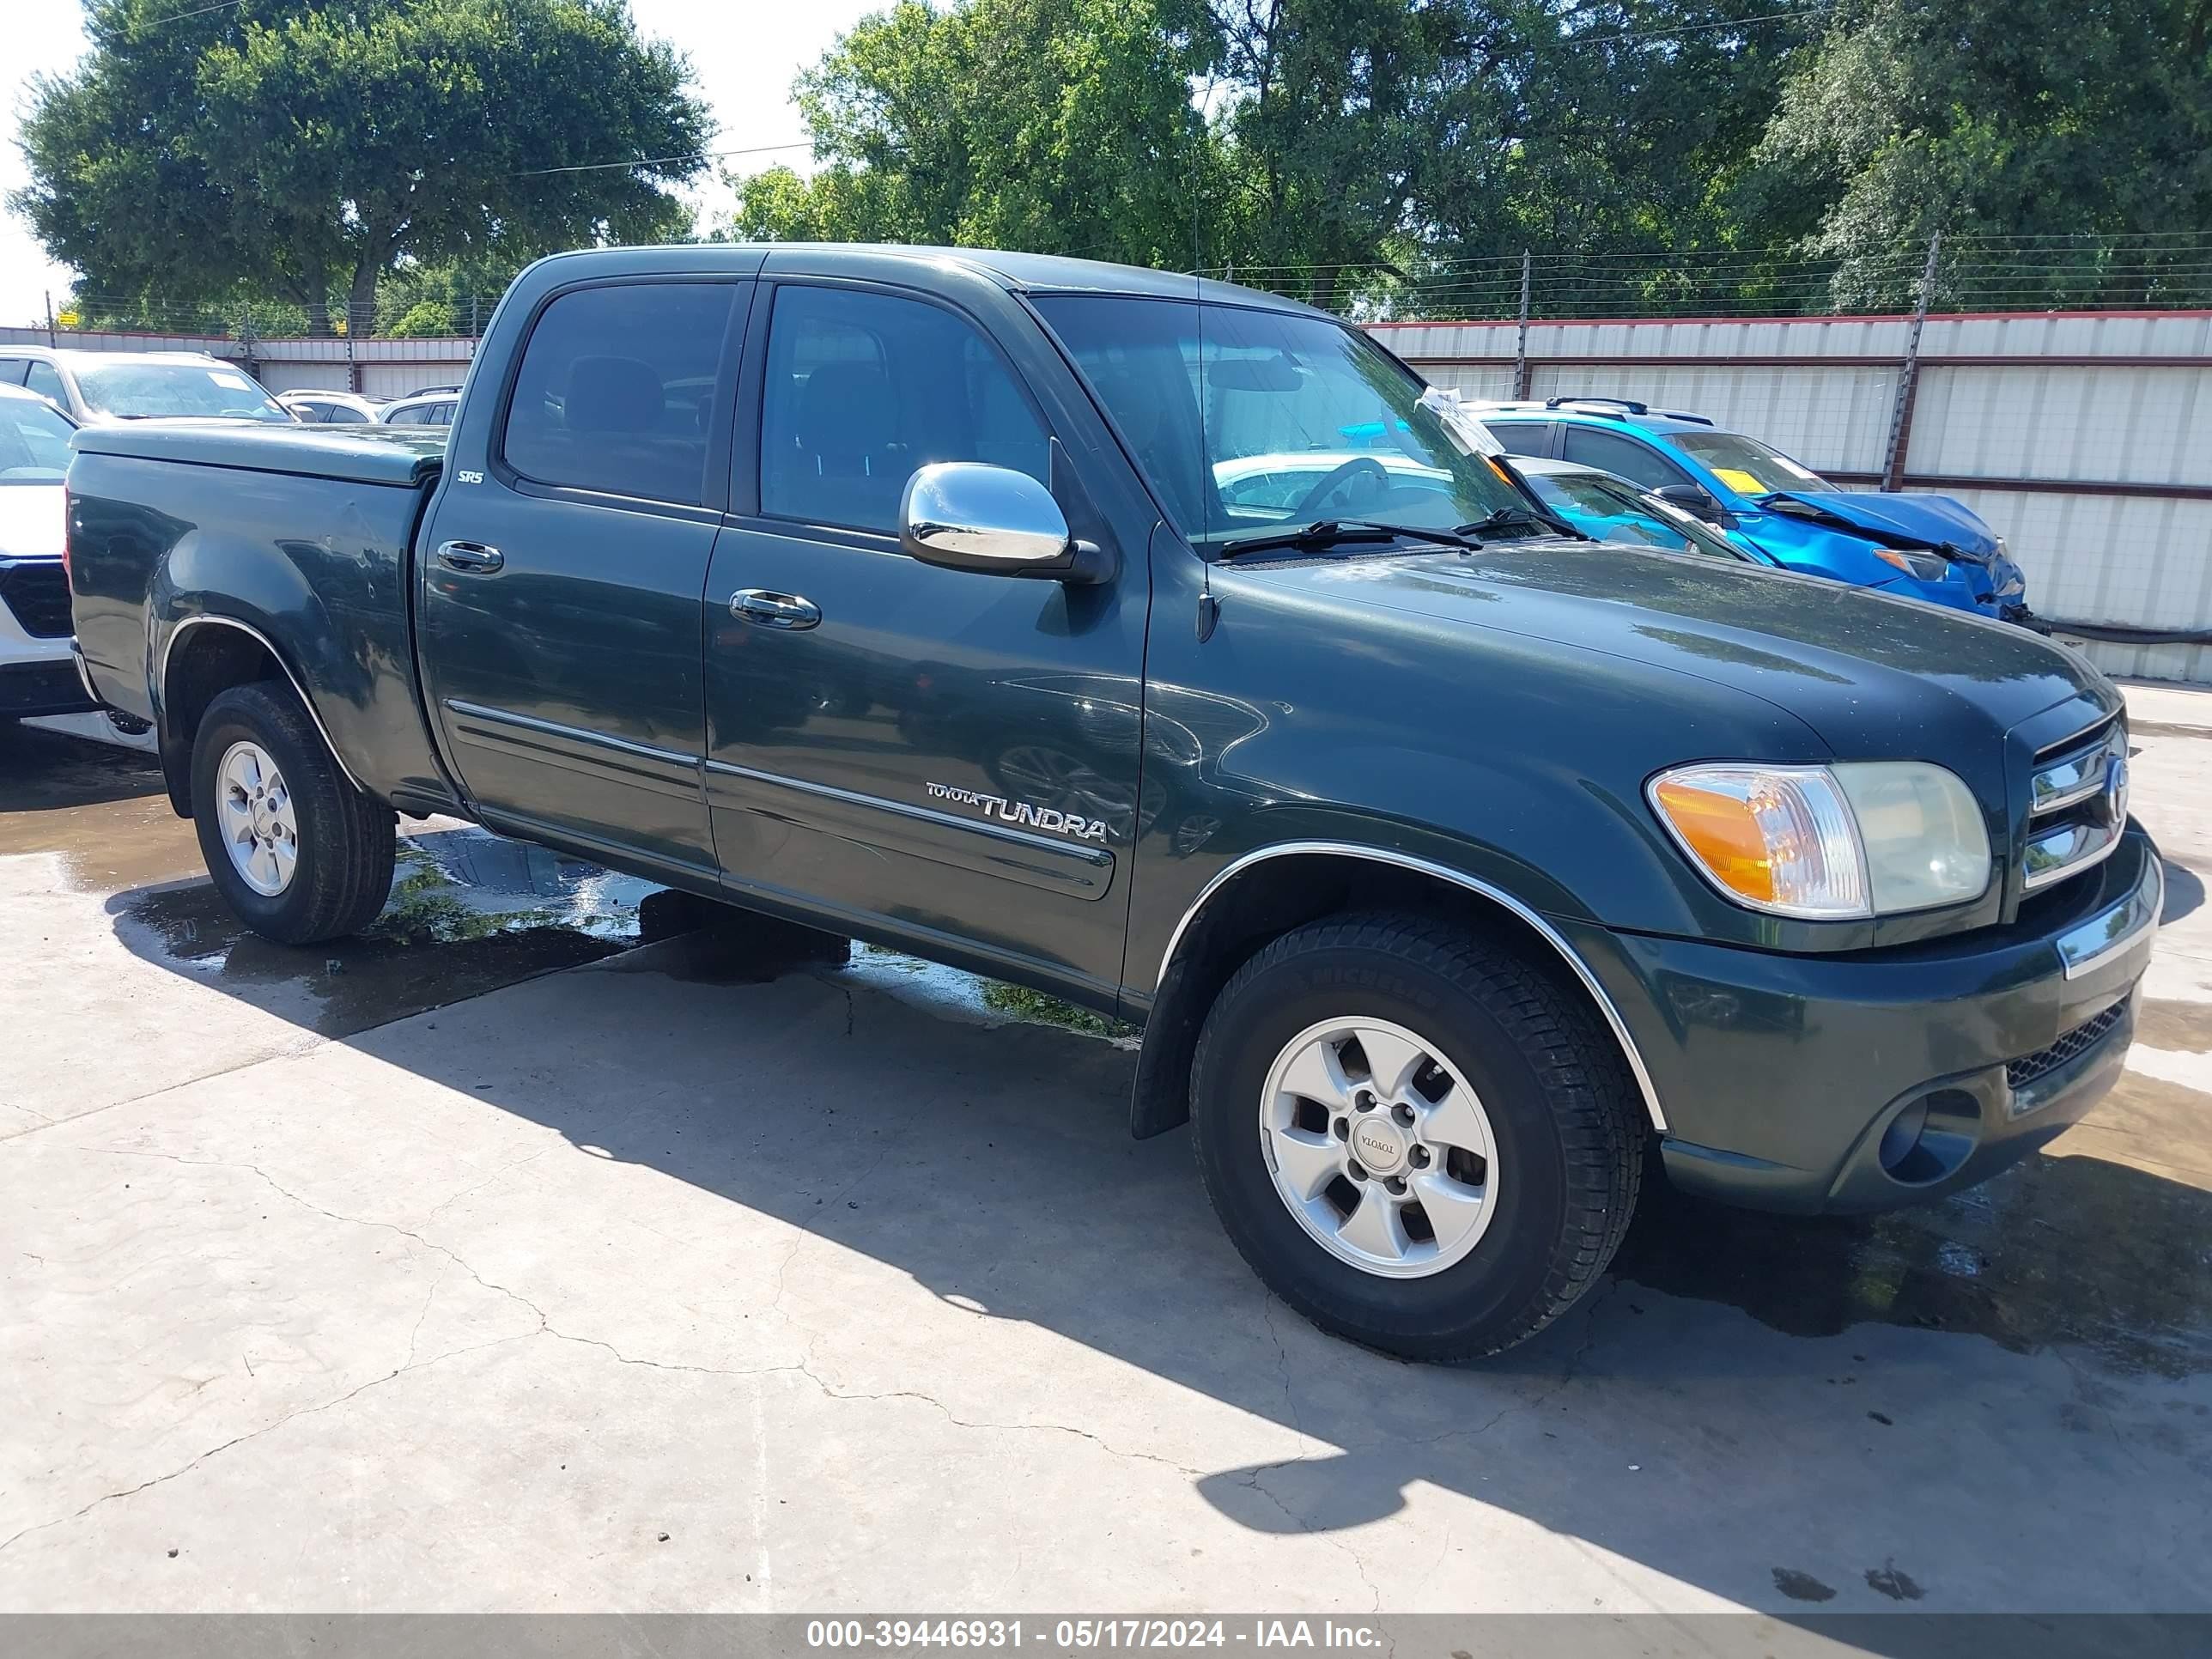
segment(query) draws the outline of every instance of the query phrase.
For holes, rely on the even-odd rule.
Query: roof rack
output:
[[[1555,396],[1544,400],[1546,410],[1576,409],[1607,418],[1620,418],[1625,416],[1653,415],[1710,427],[1715,424],[1710,417],[1687,411],[1671,410],[1655,410],[1640,401],[1626,398],[1591,395]]]

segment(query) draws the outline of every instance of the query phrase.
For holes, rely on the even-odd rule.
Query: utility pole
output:
[[[58,347],[56,319],[50,289],[44,294],[46,331],[49,337],[48,342],[50,348]]]
[[[1899,378],[1880,488],[1884,493],[1895,493],[1902,488],[1917,386],[1920,341],[1933,296],[1940,256],[1941,230],[1931,234]]]
[[[1518,314],[1518,326],[1512,395],[1515,399],[1523,399],[1529,396],[1531,377],[1527,351],[1531,298],[1532,261],[1530,252],[1524,249],[1522,256]]]

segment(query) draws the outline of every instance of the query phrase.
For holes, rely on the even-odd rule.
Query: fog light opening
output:
[[[1924,1098],[1915,1100],[1893,1118],[1883,1133],[1877,1153],[1883,1170],[1893,1176],[1899,1176],[1900,1168],[1918,1148],[1927,1120],[1927,1105]]]
[[[1974,1097],[1959,1090],[1942,1090],[1912,1101],[1897,1113],[1883,1131],[1877,1150],[1878,1163],[1887,1176],[1903,1184],[1916,1186],[1931,1184],[1954,1173],[1964,1164],[1978,1139],[1980,1109]]]

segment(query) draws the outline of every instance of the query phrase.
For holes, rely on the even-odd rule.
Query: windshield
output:
[[[1825,490],[1831,487],[1816,473],[1769,447],[1741,434],[1717,432],[1675,431],[1662,434],[1666,441],[1705,465],[1729,489],[1748,498],[1779,491]]]
[[[1748,556],[1686,514],[1654,501],[1632,486],[1597,474],[1552,474],[1533,471],[1523,474],[1536,495],[1569,516],[1580,528],[1606,542],[1647,546],[1752,563]]]
[[[127,418],[215,416],[290,423],[295,418],[245,373],[218,365],[123,362],[76,366],[74,374],[85,405],[100,413]]]
[[[1487,460],[1454,441],[1440,416],[1420,404],[1425,386],[1356,332],[1322,318],[1188,301],[1093,295],[1042,295],[1036,302],[1109,412],[1182,533],[1202,547],[1320,520],[1362,520],[1444,531],[1503,509],[1527,509],[1527,501]]]
[[[64,479],[68,465],[70,436],[74,424],[40,398],[0,397],[0,484],[58,483]]]

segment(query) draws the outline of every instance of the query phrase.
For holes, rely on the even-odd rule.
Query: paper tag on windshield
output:
[[[1419,398],[1419,406],[1437,416],[1449,441],[1464,455],[1500,456],[1505,453],[1504,447],[1460,398],[1456,392],[1430,386]]]
[[[211,373],[210,378],[217,386],[234,390],[251,390],[251,383],[242,375],[229,371],[216,371]]]
[[[1748,498],[1766,494],[1764,485],[1751,473],[1737,469],[1717,466],[1712,469],[1715,476],[1730,489]]]

